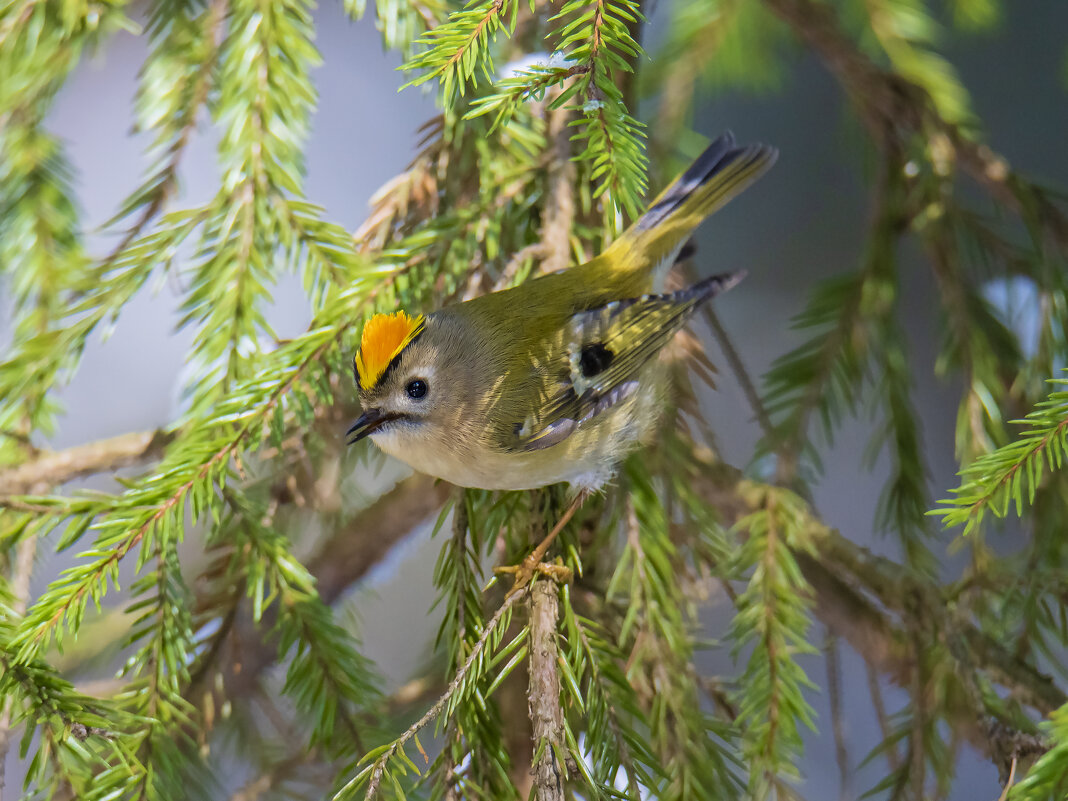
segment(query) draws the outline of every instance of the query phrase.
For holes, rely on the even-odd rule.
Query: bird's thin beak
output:
[[[398,414],[387,414],[376,408],[366,409],[346,433],[349,445],[354,444],[367,436],[383,425],[398,418]]]

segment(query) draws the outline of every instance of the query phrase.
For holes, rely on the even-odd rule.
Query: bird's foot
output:
[[[541,574],[560,582],[571,581],[572,570],[560,563],[550,563],[542,561],[548,549],[563,528],[585,500],[585,495],[578,495],[543,541],[518,565],[493,568],[496,574],[513,574],[515,578],[512,588],[508,591],[508,598],[527,587],[537,574]]]
[[[528,586],[538,574],[562,583],[569,582],[573,576],[573,571],[558,560],[554,563],[542,562],[532,558],[534,554],[532,553],[519,564],[510,566],[502,566],[494,568],[494,573],[514,576],[514,582],[506,597],[510,597]]]

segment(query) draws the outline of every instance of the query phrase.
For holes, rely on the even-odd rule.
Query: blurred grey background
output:
[[[715,307],[755,377],[799,339],[789,327],[815,281],[854,268],[861,254],[869,212],[857,152],[838,88],[813,58],[801,57],[782,91],[761,96],[728,94],[702,105],[694,127],[710,137],[729,127],[743,140],[760,139],[780,147],[781,157],[773,172],[701,229],[697,262],[702,273],[746,267],[751,277]],[[351,23],[335,2],[316,11],[317,41],[325,63],[314,74],[320,98],[307,153],[307,197],[327,209],[327,217],[353,229],[363,218],[374,189],[404,168],[414,153],[417,128],[436,112],[432,96],[415,88],[400,92],[399,58],[384,54],[372,22]],[[947,53],[957,65],[993,144],[1017,169],[1068,187],[1068,106],[1064,85],[1068,2],[1026,1],[1006,3],[1006,20],[992,32],[956,36]],[[163,426],[172,418],[191,333],[177,330],[176,289],[165,282],[130,303],[107,342],[94,338],[72,383],[60,392],[66,411],[52,446],[60,448],[126,432]],[[147,52],[144,38],[121,32],[102,51],[87,58],[57,100],[49,126],[67,142],[92,253],[103,253],[112,241],[96,231],[138,181],[146,166],[146,138],[130,135],[137,72]],[[438,621],[426,614],[434,597],[431,574],[437,547],[425,529],[412,535],[346,602],[358,618],[361,637],[391,687],[403,683],[426,665]],[[922,414],[934,498],[954,483],[953,430],[958,387],[934,379],[931,369],[938,332],[927,265],[905,253],[911,295],[903,305],[917,363],[915,402]],[[825,520],[858,542],[892,554],[895,544],[874,535],[872,522],[886,464],[869,474],[858,469],[871,425],[864,419],[846,426],[826,460],[827,471],[814,499]],[[721,368],[718,391],[704,399],[726,459],[745,467],[759,434],[741,393],[714,345],[708,351]],[[862,662],[843,647],[843,693],[850,761],[856,766],[879,739]],[[217,183],[213,136],[205,120],[183,163],[180,208],[210,197]],[[840,797],[829,724],[821,737],[808,736],[800,791],[810,801]],[[951,801],[996,800],[1000,792],[996,769],[965,749]],[[308,306],[296,280],[279,284],[269,319],[280,337],[297,334],[308,322]],[[878,759],[857,771],[850,797],[857,797],[881,779],[886,763]],[[720,632],[731,611],[723,599],[712,599],[705,614],[710,632]],[[654,57],[669,5],[659,3],[645,40]],[[44,555],[35,576],[35,594],[54,576],[60,564]],[[728,655],[717,651],[701,657],[709,671],[733,672]],[[803,663],[817,685],[826,684],[825,666],[818,657]],[[17,787],[23,774],[15,753],[8,755],[8,787]],[[810,695],[822,724],[830,719],[825,693]],[[0,284],[0,343],[10,335]],[[891,711],[904,699],[890,687],[886,698]]]

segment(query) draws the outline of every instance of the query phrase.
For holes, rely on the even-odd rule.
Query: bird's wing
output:
[[[508,429],[500,431],[499,444],[512,451],[528,451],[542,449],[562,442],[580,426],[628,397],[638,389],[638,379],[641,368],[660,351],[686,322],[698,305],[737,283],[743,273],[716,275],[677,293],[650,295],[615,301],[573,314],[549,350],[554,354],[542,374],[547,376],[545,388],[525,404],[528,412],[524,419],[504,422]]]

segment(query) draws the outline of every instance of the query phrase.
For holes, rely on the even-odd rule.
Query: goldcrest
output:
[[[420,471],[464,487],[519,490],[568,481],[574,489],[597,490],[610,480],[622,459],[652,433],[664,401],[664,376],[657,355],[700,305],[735,285],[745,273],[718,274],[677,292],[662,295],[663,278],[696,226],[760,176],[775,160],[777,151],[759,143],[738,148],[729,132],[712,143],[675,182],[662,192],[636,222],[597,257],[585,263],[427,314],[412,317],[402,311],[374,316],[366,323],[353,365],[363,414],[348,431],[352,443],[368,436],[376,446]]]

